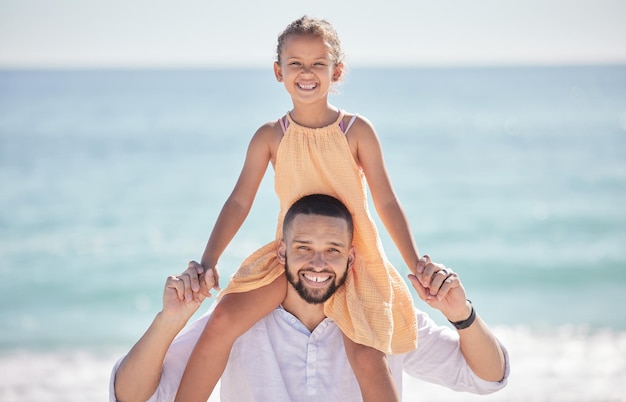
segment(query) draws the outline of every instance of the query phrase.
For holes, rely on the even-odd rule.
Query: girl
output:
[[[365,401],[399,401],[384,353],[403,353],[416,348],[417,328],[411,296],[402,278],[386,259],[374,224],[368,212],[365,183],[366,178],[377,212],[411,272],[415,274],[419,255],[406,218],[396,197],[385,168],[380,143],[374,128],[364,117],[345,113],[328,103],[330,89],[342,78],[344,66],[339,39],[333,27],[326,21],[305,16],[291,23],[279,37],[274,71],[276,79],[283,83],[292,100],[293,109],[277,121],[268,123],[259,128],[250,142],[243,168],[233,191],[220,213],[201,260],[203,270],[211,270],[218,285],[217,261],[242,224],[250,209],[269,162],[275,168],[275,189],[281,202],[276,239],[248,257],[233,277],[205,328],[190,358],[179,387],[176,401],[206,401],[225,368],[233,342],[256,322],[279,305],[286,294],[284,267],[277,261],[276,250],[282,234],[282,222],[286,211],[295,200],[312,193],[324,193],[340,199],[350,210],[354,218],[354,244],[357,257],[345,283],[325,305],[326,315],[335,321],[344,333],[346,352],[359,384]],[[204,278],[209,287],[214,285],[208,275]]]

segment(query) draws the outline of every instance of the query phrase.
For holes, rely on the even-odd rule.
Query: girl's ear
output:
[[[339,81],[343,75],[344,65],[345,64],[341,63],[334,67],[334,69],[332,77],[332,81],[335,82]]]
[[[278,82],[282,82],[283,81],[282,70],[279,63],[278,62],[274,62],[274,73],[276,78]]]

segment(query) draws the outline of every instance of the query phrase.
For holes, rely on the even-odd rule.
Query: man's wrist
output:
[[[455,317],[452,317],[453,319],[448,318],[448,321],[458,330],[465,329],[472,325],[476,317],[476,313],[474,308],[469,298],[466,302],[466,306],[469,307],[469,313],[464,314],[459,317],[466,317],[459,319]]]
[[[175,314],[169,313],[165,311],[160,311],[155,318],[155,324],[161,327],[167,328],[173,331],[177,332],[184,328],[188,321],[190,317],[187,318],[180,314]]]

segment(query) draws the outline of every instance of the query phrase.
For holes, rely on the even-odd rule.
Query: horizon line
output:
[[[19,70],[42,71],[49,71],[53,70],[62,71],[135,70],[258,70],[267,68],[267,64],[249,64],[187,63],[110,63],[106,64],[86,63],[44,63],[6,64],[0,63],[0,71],[15,71]],[[347,64],[348,70],[357,69],[361,70],[370,69],[421,69],[490,68],[576,67],[626,66],[626,59],[622,60],[598,60],[548,62],[544,61],[512,62],[467,62],[437,63],[433,62],[423,63],[409,62],[387,63],[353,63]]]

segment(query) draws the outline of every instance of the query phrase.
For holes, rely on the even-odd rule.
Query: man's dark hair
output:
[[[331,196],[322,194],[312,194],[303,197],[294,202],[287,212],[283,222],[283,236],[285,236],[285,232],[296,216],[301,214],[306,215],[319,215],[338,218],[345,220],[348,225],[348,229],[350,234],[350,239],[352,239],[353,233],[353,222],[351,214],[343,203],[337,199]]]

